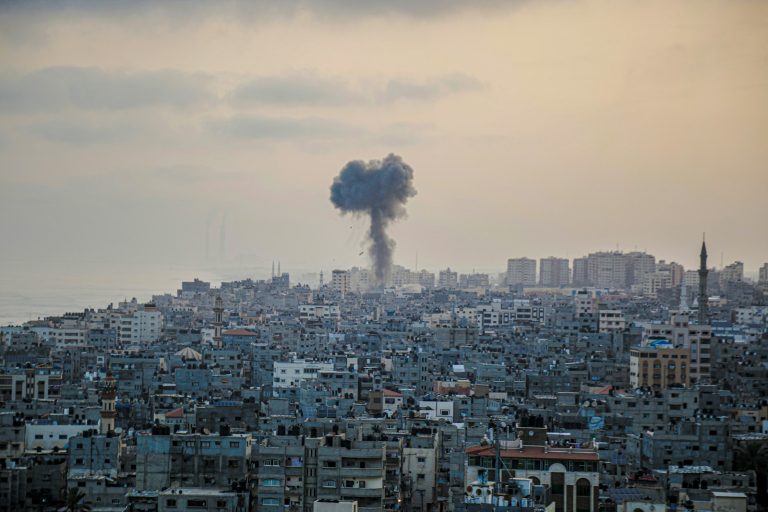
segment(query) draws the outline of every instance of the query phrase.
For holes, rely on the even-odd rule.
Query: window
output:
[[[217,500],[216,506],[219,508],[226,508],[227,504],[228,503],[224,500]]]
[[[280,504],[279,500],[278,498],[264,497],[261,500],[261,504],[264,505],[270,506],[271,505],[276,506]]]
[[[322,483],[322,487],[325,488],[336,488],[336,481],[334,480],[324,480]]]
[[[206,500],[198,499],[188,499],[187,502],[187,507],[190,508],[207,508],[207,502]]]
[[[279,479],[266,479],[262,480],[262,486],[267,487],[277,487],[281,485],[281,480]]]
[[[177,504],[176,500],[174,499],[167,499],[166,502],[166,507],[169,508],[176,508]]]
[[[238,441],[232,441],[229,443],[229,447],[232,448],[239,448],[240,446],[240,442]]]
[[[576,482],[576,493],[577,497],[589,497],[591,494],[591,486],[590,482],[586,479],[582,478]]]

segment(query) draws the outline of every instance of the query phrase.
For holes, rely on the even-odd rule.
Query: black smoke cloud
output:
[[[374,274],[378,285],[385,284],[390,271],[395,243],[387,234],[386,230],[390,222],[402,218],[406,215],[405,204],[409,198],[417,195],[413,183],[413,169],[398,156],[391,154],[381,160],[373,160],[367,163],[359,160],[347,163],[335,178],[331,187],[331,202],[344,214],[349,213],[361,215],[369,215],[371,224],[368,234],[370,243],[369,252],[373,262]]]

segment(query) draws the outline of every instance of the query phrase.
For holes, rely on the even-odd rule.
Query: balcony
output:
[[[260,466],[258,469],[258,477],[262,478],[274,476],[283,476],[285,472],[284,468],[281,466]]]
[[[343,467],[339,469],[339,476],[343,478],[375,478],[383,476],[383,468],[370,468],[348,467]]]
[[[376,488],[359,488],[343,487],[339,489],[341,497],[368,498],[383,498],[384,494],[382,487]]]

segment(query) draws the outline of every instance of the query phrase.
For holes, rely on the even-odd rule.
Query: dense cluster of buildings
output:
[[[648,512],[677,509],[746,512],[765,506],[768,441],[768,263],[760,270],[758,282],[748,281],[739,262],[720,269],[708,269],[706,249],[702,247],[700,269],[688,270],[645,253],[596,252],[583,258],[510,259],[504,275],[462,274],[448,269],[435,273],[393,267],[387,286],[375,287],[368,269],[335,270],[319,287],[292,286],[288,274],[278,272],[271,280],[223,282],[218,288],[199,280],[184,283],[175,294],[156,295],[145,305],[136,300],[0,328],[0,510],[53,510],[132,511],[381,512],[385,511]]]

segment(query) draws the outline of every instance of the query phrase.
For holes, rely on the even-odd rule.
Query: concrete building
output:
[[[587,258],[587,268],[588,280],[591,285],[598,288],[615,289],[624,289],[627,285],[627,261],[623,253],[617,251],[615,252],[599,252],[589,254]]]
[[[536,285],[536,260],[525,257],[519,258],[512,258],[508,260],[506,277],[508,286],[524,286],[531,287]]]
[[[33,368],[15,369],[8,369],[0,375],[0,400],[7,401],[38,399],[55,399],[59,397],[62,383],[61,370],[56,370],[47,365]]]
[[[348,501],[329,499],[319,499],[314,502],[312,512],[358,512],[357,501]]]
[[[620,310],[606,309],[601,309],[598,313],[598,324],[599,332],[603,333],[607,333],[624,330],[626,326],[626,321],[623,312]]]
[[[575,258],[573,261],[573,273],[571,282],[573,286],[579,287],[584,286],[591,286],[592,284],[589,279],[588,264],[588,258],[584,257],[585,258]]]
[[[465,483],[468,488],[484,483],[492,486],[494,495],[506,495],[510,493],[505,487],[514,479],[529,479],[532,485],[544,485],[555,504],[555,512],[597,512],[600,480],[599,459],[596,449],[562,448],[549,446],[546,437],[546,430],[539,427],[519,427],[519,439],[507,442],[501,441],[499,452],[500,462],[497,476],[496,451],[495,446],[474,446],[466,449],[467,461]]]
[[[656,260],[654,256],[643,252],[635,252],[626,253],[624,257],[626,268],[626,287],[631,288],[634,286],[643,286],[647,275],[657,271]]]
[[[761,284],[768,284],[768,263],[764,263],[760,268],[759,270],[758,277],[758,283]]]
[[[229,434],[228,428],[222,429],[220,434],[171,433],[167,427],[155,427],[151,433],[139,433],[136,438],[136,489],[141,490],[159,490],[174,486],[211,487],[231,489],[234,484],[247,482],[248,470],[247,460],[251,457],[251,434]]]
[[[360,293],[367,291],[371,288],[372,282],[370,270],[365,268],[353,267],[348,271],[349,281],[349,288],[351,292]]]
[[[722,287],[729,283],[743,282],[744,278],[744,266],[742,262],[738,261],[725,266],[719,273],[720,285]]]
[[[329,372],[333,370],[333,363],[297,360],[298,361],[287,362],[275,361],[273,367],[273,377],[272,386],[274,396],[280,396],[291,390],[296,390],[304,381],[317,379],[321,371]]]
[[[160,338],[163,328],[163,315],[154,304],[146,304],[135,311],[120,318],[117,326],[119,343],[123,345],[138,344],[144,344],[156,342]]]
[[[453,271],[449,268],[440,271],[438,279],[437,287],[443,289],[456,289],[458,286],[458,273]]]
[[[205,512],[240,512],[249,510],[249,503],[248,494],[244,492],[234,492],[230,490],[192,487],[173,487],[159,492],[157,512],[177,512],[182,510],[187,511],[191,510]]]
[[[331,289],[335,292],[344,296],[350,292],[350,277],[349,272],[345,270],[341,270],[337,269],[332,271]]]
[[[570,272],[569,261],[565,258],[549,257],[547,258],[541,258],[539,262],[539,285],[546,287],[556,287],[567,286],[570,282]]]
[[[675,348],[671,343],[665,342],[663,343],[656,343],[643,347],[636,347],[630,350],[630,385],[634,388],[651,388],[658,392],[671,387],[688,387],[690,383],[690,350],[686,348]]]
[[[683,348],[689,350],[689,376],[691,384],[707,383],[709,379],[712,355],[711,351],[712,329],[710,325],[695,325],[690,323],[690,314],[683,312],[674,312],[669,323],[661,324],[649,324],[644,331],[643,337],[646,345],[658,340],[665,340],[672,344],[674,348]]]

